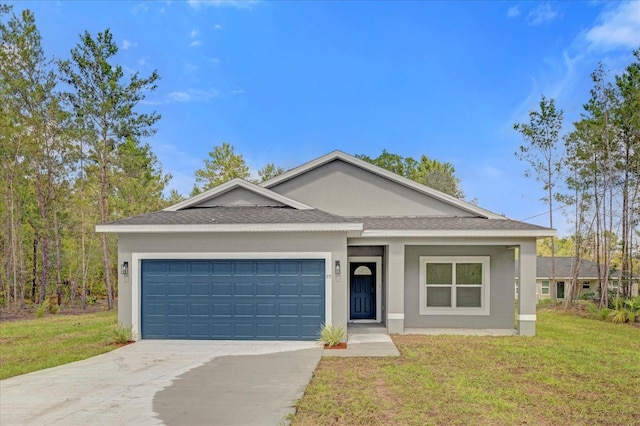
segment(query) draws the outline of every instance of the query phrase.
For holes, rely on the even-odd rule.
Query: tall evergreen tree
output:
[[[204,160],[204,167],[195,171],[196,183],[191,195],[195,195],[198,193],[212,188],[235,178],[247,179],[250,175],[249,168],[246,164],[242,155],[234,153],[234,147],[227,142],[223,142],[222,145],[214,146],[213,150],[207,154],[210,157]]]
[[[76,124],[81,131],[82,142],[86,148],[87,161],[95,173],[96,192],[98,200],[99,220],[104,223],[113,218],[114,170],[119,166],[118,148],[129,140],[138,144],[142,138],[149,137],[155,133],[154,124],[161,118],[155,112],[148,114],[138,112],[139,103],[144,100],[147,93],[156,89],[156,83],[159,77],[155,70],[150,76],[142,78],[136,73],[126,80],[122,66],[112,64],[118,49],[109,30],[104,30],[94,38],[90,33],[85,31],[78,45],[71,50],[71,59],[60,62],[60,69],[65,81],[72,88],[65,95]],[[112,267],[108,236],[101,233],[101,241],[108,310],[113,308]]]
[[[538,111],[534,110],[529,112],[529,123],[516,123],[513,128],[522,135],[525,143],[520,146],[516,155],[519,159],[528,163],[530,168],[524,173],[528,177],[532,177],[541,182],[546,195],[543,199],[548,204],[549,218],[549,227],[553,228],[553,204],[556,197],[556,184],[560,176],[564,155],[563,148],[559,143],[559,135],[562,127],[563,111],[556,109],[555,100],[542,96]],[[557,300],[557,289],[555,279],[555,249],[554,238],[551,236],[551,254],[552,260],[551,275],[551,296],[555,304]]]

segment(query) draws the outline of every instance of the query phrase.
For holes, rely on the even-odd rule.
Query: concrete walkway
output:
[[[325,349],[322,356],[335,357],[378,357],[399,356],[400,354],[398,350],[389,335],[385,334],[376,334],[369,333],[365,334],[348,334],[347,349]]]
[[[7,379],[0,381],[0,425],[181,425],[275,425],[284,422],[296,400],[300,398],[323,352],[322,347],[316,342],[267,342],[143,340],[105,354],[81,361]]]

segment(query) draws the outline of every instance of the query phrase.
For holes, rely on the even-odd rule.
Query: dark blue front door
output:
[[[352,320],[365,319],[376,319],[376,285],[375,281],[376,273],[376,263],[350,263],[350,316]]]

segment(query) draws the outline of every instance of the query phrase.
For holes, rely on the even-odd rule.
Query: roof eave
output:
[[[238,178],[232,180],[217,186],[202,193],[176,204],[163,209],[165,211],[176,211],[188,208],[196,205],[206,200],[215,198],[239,187],[245,189],[254,193],[282,204],[300,210],[310,210],[314,208],[307,205],[272,191],[267,188],[251,183]]]
[[[511,237],[544,238],[553,236],[557,236],[557,232],[551,229],[547,230],[541,230],[365,230],[361,233],[363,238],[396,237]]]
[[[362,223],[287,223],[283,224],[179,224],[181,225],[153,224],[128,225],[122,224],[108,224],[96,225],[95,230],[99,233],[201,233],[258,232],[341,232],[362,231],[363,227]]]

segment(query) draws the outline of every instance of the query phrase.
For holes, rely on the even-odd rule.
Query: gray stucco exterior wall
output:
[[[140,282],[131,275],[136,271],[139,275],[140,267],[133,267],[133,253],[167,253],[167,260],[177,253],[183,255],[202,253],[214,253],[218,254],[233,253],[257,254],[256,258],[269,258],[269,254],[288,253],[331,253],[331,264],[326,264],[326,274],[331,276],[331,297],[327,293],[326,301],[331,304],[331,318],[325,318],[337,326],[346,325],[348,312],[347,287],[348,279],[344,272],[339,276],[334,275],[333,262],[340,261],[342,265],[347,265],[347,238],[344,232],[279,232],[275,233],[193,233],[139,234],[135,233],[119,235],[118,265],[127,260],[130,266],[129,278],[119,274],[118,287],[118,321],[127,326],[132,326],[134,311],[132,304],[132,281]]]
[[[469,216],[468,212],[406,187],[370,172],[337,160],[269,188],[273,191],[324,211],[344,216],[391,216],[408,215],[431,216]]]
[[[418,246],[406,245],[405,250],[405,287],[404,292],[405,328],[468,328],[491,329],[514,329],[514,312],[515,302],[514,287],[515,273],[514,250],[503,246]],[[420,302],[419,256],[490,256],[490,316],[472,315],[420,315],[419,304]]]

